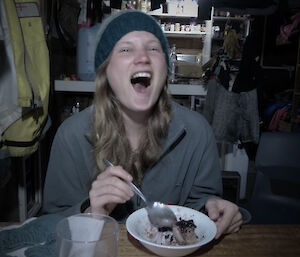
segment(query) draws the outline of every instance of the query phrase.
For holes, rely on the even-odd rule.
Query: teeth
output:
[[[138,72],[132,75],[134,76],[132,76],[131,81],[132,85],[136,85],[137,84],[145,86],[143,87],[148,87],[150,85],[151,75],[150,73],[146,72]]]
[[[141,77],[150,78],[151,78],[151,74],[146,72],[141,72],[134,74],[132,77],[133,79]]]

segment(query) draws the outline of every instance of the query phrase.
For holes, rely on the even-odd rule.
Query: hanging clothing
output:
[[[280,120],[281,120],[285,121],[288,116],[289,112],[289,108],[288,106],[284,106],[284,107],[277,110],[276,111],[272,117],[272,118],[269,124],[268,129],[270,131],[278,131],[279,124]]]
[[[239,59],[241,55],[241,51],[239,43],[239,37],[235,29],[230,29],[225,37],[223,45],[224,52],[228,55],[229,59]]]
[[[263,72],[261,67],[259,63],[259,50],[258,43],[259,41],[256,34],[252,33],[247,36],[247,37],[243,46],[242,58],[239,67],[239,71],[233,85],[232,91],[237,93],[249,91],[259,87],[262,87],[263,83]]]
[[[41,17],[39,12],[40,0],[0,0],[1,25],[4,41],[6,45],[3,49],[5,50],[6,62],[10,64],[1,76],[1,100],[4,99],[1,103],[0,122],[1,126],[0,149],[0,158],[6,157],[7,153],[11,156],[26,156],[36,151],[38,147],[40,138],[46,125],[49,126],[48,111],[48,107],[50,83],[49,55],[47,46]],[[10,105],[8,99],[13,99],[14,109],[9,114]],[[1,15],[5,13],[6,21]],[[2,84],[2,78],[6,82]]]
[[[258,143],[259,135],[259,120],[257,100],[257,93],[256,89],[246,92],[237,93],[228,91],[222,84],[218,83],[216,79],[212,79],[208,81],[207,89],[208,87],[203,113],[206,118],[211,125],[215,134],[217,141],[223,141],[235,143],[239,140],[243,143],[250,142]]]
[[[290,17],[290,21],[280,26],[280,32],[276,39],[276,44],[279,45],[290,44],[293,40],[297,39],[300,32],[300,11],[298,11]]]
[[[0,140],[3,132],[14,122],[21,117],[22,108],[18,105],[18,90],[16,72],[14,64],[14,58],[10,36],[8,32],[9,30],[6,14],[3,1],[1,0],[0,3],[0,58],[1,62],[0,69]]]

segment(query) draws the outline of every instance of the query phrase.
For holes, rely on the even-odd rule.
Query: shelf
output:
[[[92,81],[80,81],[62,80],[55,80],[54,89],[57,92],[90,92],[90,93],[94,92],[95,88],[94,82]]]
[[[54,89],[57,92],[90,92],[90,93],[94,92],[95,88],[94,83],[93,81],[79,81],[55,80]],[[169,90],[171,95],[180,95],[201,96],[205,96],[207,92],[207,91],[204,85],[200,84],[195,85],[193,84],[169,84]]]
[[[164,34],[168,37],[193,37],[197,38],[202,37],[207,34],[205,33],[207,32],[193,32],[177,31],[164,31]]]
[[[148,14],[153,16],[165,18],[186,18],[184,19],[197,18],[198,16],[198,5],[196,4],[192,5],[187,6],[190,8],[186,9],[185,7],[185,12],[183,13],[178,13],[178,11],[176,7],[174,10],[174,6],[169,6],[168,11],[168,13],[163,13],[162,7],[158,9],[148,12]]]
[[[241,21],[246,21],[244,22],[248,21],[248,18],[246,17],[233,17],[213,16],[213,20],[218,20],[222,21],[226,20]]]
[[[200,96],[205,96],[207,93],[206,87],[204,85],[200,85],[182,84],[169,84],[169,88],[171,96],[172,95],[181,95]]]
[[[175,18],[186,18],[188,19],[193,18],[197,18],[197,16],[193,15],[190,16],[185,14],[177,14],[161,13],[153,13],[149,12],[148,14],[152,15],[153,16],[160,17]]]

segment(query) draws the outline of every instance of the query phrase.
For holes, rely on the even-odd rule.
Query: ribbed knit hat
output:
[[[101,64],[105,61],[111,52],[117,42],[125,35],[130,32],[137,31],[146,31],[152,33],[160,42],[163,50],[165,54],[166,62],[169,68],[169,49],[168,42],[166,38],[157,21],[151,16],[147,14],[140,11],[132,10],[123,10],[112,14],[107,18],[102,23],[97,36],[96,40],[95,63],[95,69],[97,70]]]

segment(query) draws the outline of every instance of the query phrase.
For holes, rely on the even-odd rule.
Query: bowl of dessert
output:
[[[137,240],[146,248],[158,256],[169,256],[176,257],[185,256],[192,253],[204,245],[213,240],[216,234],[216,225],[208,216],[196,210],[186,207],[175,205],[168,205],[175,214],[177,218],[177,222],[170,228],[166,227],[162,228],[155,228],[150,222],[145,208],[140,209],[132,213],[126,220],[126,228],[130,235]]]

